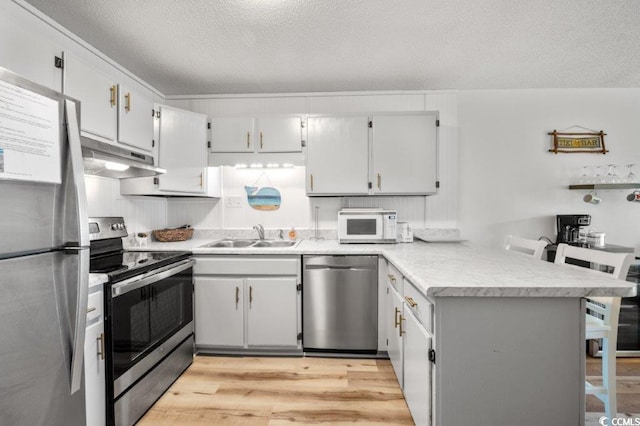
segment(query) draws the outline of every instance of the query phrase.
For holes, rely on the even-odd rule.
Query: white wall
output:
[[[640,248],[640,203],[629,203],[625,198],[631,191],[598,191],[603,203],[593,206],[582,201],[586,191],[569,190],[568,185],[577,181],[583,165],[596,165],[640,163],[640,89],[590,89],[550,90],[459,91],[459,192],[460,222],[463,236],[480,243],[495,245],[500,243],[506,234],[515,234],[532,238],[546,236],[555,241],[555,214],[585,214],[592,215],[592,226],[606,233],[607,242]],[[606,131],[605,142],[610,154],[555,154],[547,152],[551,145],[551,140],[547,133],[555,129],[559,131],[575,125]],[[639,164],[636,174],[640,174]]]

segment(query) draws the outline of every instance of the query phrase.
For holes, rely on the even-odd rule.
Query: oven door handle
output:
[[[174,264],[155,270],[151,271],[141,276],[134,277],[112,285],[111,290],[111,294],[114,298],[143,287],[175,275],[191,267],[195,264],[195,261],[191,259],[187,259],[176,264]]]

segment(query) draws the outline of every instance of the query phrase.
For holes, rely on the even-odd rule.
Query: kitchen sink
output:
[[[201,247],[210,248],[282,248],[295,246],[294,245],[298,242],[294,241],[270,240],[237,239],[223,239],[203,246]]]
[[[259,240],[254,240],[240,239],[236,240],[230,239],[225,239],[216,242],[205,245],[204,247],[213,248],[240,248],[247,247],[251,246]]]
[[[259,247],[275,247],[280,248],[287,247],[291,247],[296,244],[296,241],[260,241],[256,243],[251,247],[261,248]]]

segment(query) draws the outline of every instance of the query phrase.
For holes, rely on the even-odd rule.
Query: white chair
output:
[[[548,243],[543,240],[532,240],[510,235],[505,238],[505,249],[514,251],[530,255],[537,259],[542,259],[543,252]]]
[[[616,395],[616,352],[618,328],[618,320],[620,308],[620,297],[595,297],[587,299],[586,304],[587,309],[586,320],[586,340],[602,339],[602,386],[595,386],[586,381],[585,386],[586,393],[594,395],[604,402],[605,408],[605,415],[610,419],[616,417],[617,410]],[[558,247],[555,260],[555,264],[564,264],[569,267],[578,268],[583,267],[567,263],[567,259],[574,259],[589,262],[594,267],[598,268],[603,265],[613,269],[611,273],[601,271],[596,269],[592,269],[593,273],[608,275],[616,279],[625,280],[630,266],[634,258],[632,254],[620,253],[612,253],[560,244]]]

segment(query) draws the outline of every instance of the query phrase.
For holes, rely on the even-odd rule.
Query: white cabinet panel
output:
[[[429,113],[400,114],[376,115],[372,117],[373,194],[431,194],[436,193],[437,167],[437,138],[436,115]]]
[[[84,358],[85,386],[85,395],[87,419],[87,425],[102,426],[106,424],[106,411],[105,400],[106,390],[105,361],[104,321],[103,316],[103,291],[90,294],[88,302],[87,327],[85,333]]]
[[[388,290],[387,321],[388,354],[393,368],[401,388],[404,386],[403,363],[403,340],[400,334],[400,325],[402,314],[402,309],[403,303],[401,297],[392,286],[388,283]]]
[[[364,116],[317,116],[308,118],[307,123],[308,128],[306,166],[307,170],[306,185],[306,195],[358,194],[368,194],[368,118]]]
[[[8,69],[34,82],[57,91],[61,91],[62,77],[61,70],[54,66],[54,58],[62,56],[62,48],[58,46],[38,33],[38,29],[32,25],[26,25],[21,20],[17,20],[9,13],[4,10],[0,15],[0,66]]]
[[[90,137],[95,136],[102,138],[107,142],[113,143],[116,139],[117,117],[117,86],[113,79],[83,62],[71,54],[65,54],[64,81],[64,93],[81,101],[81,131]]]
[[[255,121],[256,125],[256,136],[258,140],[257,148],[258,152],[302,152],[302,146],[303,133],[302,122],[302,117],[298,116],[290,116],[286,117],[257,117]]]
[[[253,145],[252,134],[254,126],[254,121],[253,117],[215,117],[211,119],[211,152],[216,153],[230,153],[253,152]]]
[[[160,110],[159,131],[159,163],[161,167],[167,169],[167,174],[159,176],[159,190],[170,191],[194,193],[204,193],[207,180],[205,175],[207,164],[207,115],[161,106]]]
[[[296,347],[298,343],[297,335],[298,331],[297,319],[298,315],[297,278],[252,278],[245,280],[249,294],[247,318],[247,346],[271,346]]]
[[[428,355],[432,345],[432,338],[421,325],[411,311],[405,306],[403,320],[404,383],[403,392],[408,406],[416,426],[426,426],[431,424],[431,373],[432,365]]]
[[[212,278],[196,277],[195,282],[195,337],[196,345],[230,346],[234,347],[243,346],[244,338],[243,280],[231,278]]]
[[[120,84],[118,87],[118,100],[119,104],[118,113],[118,142],[147,151],[152,151],[153,147],[153,97],[149,94],[145,94],[128,86]]]

